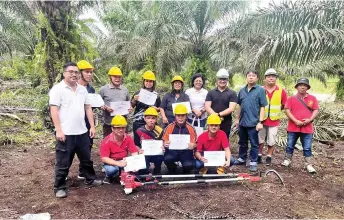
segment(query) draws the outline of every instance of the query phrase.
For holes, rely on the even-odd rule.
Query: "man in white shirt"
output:
[[[88,93],[85,87],[78,84],[77,81],[80,73],[76,64],[74,63],[66,63],[63,68],[63,73],[64,79],[53,87],[49,93],[49,101],[51,116],[55,127],[57,143],[56,146],[56,157],[55,178],[54,189],[56,198],[63,198],[67,196],[67,191],[66,178],[68,174],[71,163],[70,157],[76,153],[79,159],[85,179],[84,183],[88,185],[99,185],[103,182],[96,180],[96,177],[92,162],[89,148],[90,142],[89,137],[92,138],[95,136],[95,129],[92,109],[87,96]],[[89,136],[88,133],[85,122],[85,111],[90,124]]]

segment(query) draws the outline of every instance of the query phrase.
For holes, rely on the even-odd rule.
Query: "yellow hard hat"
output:
[[[184,83],[184,81],[182,77],[178,75],[176,76],[174,76],[171,82],[172,83],[175,81],[182,81],[180,82]]]
[[[114,127],[125,127],[127,126],[127,122],[125,118],[121,115],[118,115],[114,116],[111,122],[111,125]]]
[[[155,75],[152,71],[146,71],[142,76],[142,78],[146,80],[150,80],[155,81],[156,80]]]
[[[174,110],[174,113],[175,115],[180,114],[187,114],[188,112],[188,111],[185,105],[181,104],[180,104],[176,105],[176,106]]]
[[[94,67],[88,62],[84,60],[82,60],[78,62],[77,65],[78,69],[81,70],[90,69],[94,69]]]
[[[121,72],[120,68],[116,67],[113,67],[109,70],[108,75],[111,76],[122,76],[122,70]]]
[[[221,120],[219,116],[217,115],[219,114],[212,114],[208,117],[207,122],[208,126],[209,124],[214,125],[219,125],[221,124]]]
[[[147,115],[152,116],[158,116],[158,113],[156,109],[152,107],[150,107],[146,109],[144,113],[144,116],[149,116]]]

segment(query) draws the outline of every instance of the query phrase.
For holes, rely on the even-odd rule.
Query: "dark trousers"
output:
[[[169,171],[169,172],[173,173],[176,172],[177,167],[178,166],[174,163],[180,161],[182,165],[184,174],[185,173],[190,173],[195,167],[195,160],[193,154],[193,150],[172,150],[166,149],[164,157],[164,162],[166,165]]]
[[[225,132],[228,138],[229,138],[229,137],[231,130],[232,122],[231,118],[230,120],[228,119],[226,119],[222,121],[220,125],[220,129]]]
[[[253,162],[257,162],[258,156],[258,149],[259,145],[258,132],[255,127],[247,127],[239,126],[239,156],[242,160],[246,161],[247,157],[248,145],[248,139],[250,142],[251,146],[250,155],[250,159],[251,163]]]
[[[82,172],[86,178],[86,182],[92,182],[96,177],[95,172],[93,166],[93,161],[89,158],[91,157],[90,152],[90,142],[89,138],[88,133],[86,133],[79,135],[66,135],[66,138],[65,142],[57,141],[56,148],[56,156],[55,177],[54,190],[56,191],[62,189],[67,189],[66,182],[66,178],[68,174],[71,163],[71,155],[77,154],[82,168]]]
[[[161,170],[161,165],[164,160],[164,156],[162,155],[153,155],[149,156],[145,156],[146,166],[147,169],[143,169],[138,171],[138,173],[141,175],[150,173],[149,172],[150,163],[153,163],[154,165],[153,174],[156,175],[160,174]]]

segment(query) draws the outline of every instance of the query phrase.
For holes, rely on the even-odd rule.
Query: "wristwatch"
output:
[[[263,124],[265,122],[263,121],[259,121],[259,123]]]

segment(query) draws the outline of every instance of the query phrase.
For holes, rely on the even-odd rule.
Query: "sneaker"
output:
[[[85,180],[85,178],[83,174],[79,174],[77,178],[79,179],[77,180]]]
[[[102,185],[103,182],[100,180],[94,180],[90,182],[87,182],[85,179],[84,183],[87,185],[96,186]]]
[[[285,159],[281,165],[287,167],[289,167],[291,163],[292,162],[288,159]]]
[[[272,157],[268,157],[270,156],[266,157],[266,161],[265,161],[267,166],[270,166],[272,162]]]
[[[252,172],[256,172],[257,170],[257,165],[250,165],[250,171]]]
[[[309,163],[306,167],[306,168],[308,172],[313,174],[317,172],[316,171],[312,165],[310,164]]]
[[[262,155],[258,155],[257,163],[260,164],[262,163]]]
[[[66,190],[60,189],[62,190],[58,190],[55,194],[56,198],[63,198],[67,197],[67,193]]]
[[[107,176],[106,175],[103,181],[103,184],[111,184],[113,182],[113,178],[111,178]]]
[[[235,160],[233,164],[234,165],[245,165],[246,163],[246,161],[244,161],[240,158],[236,160]]]
[[[206,167],[204,167],[199,170],[199,174],[207,174],[208,170]]]

